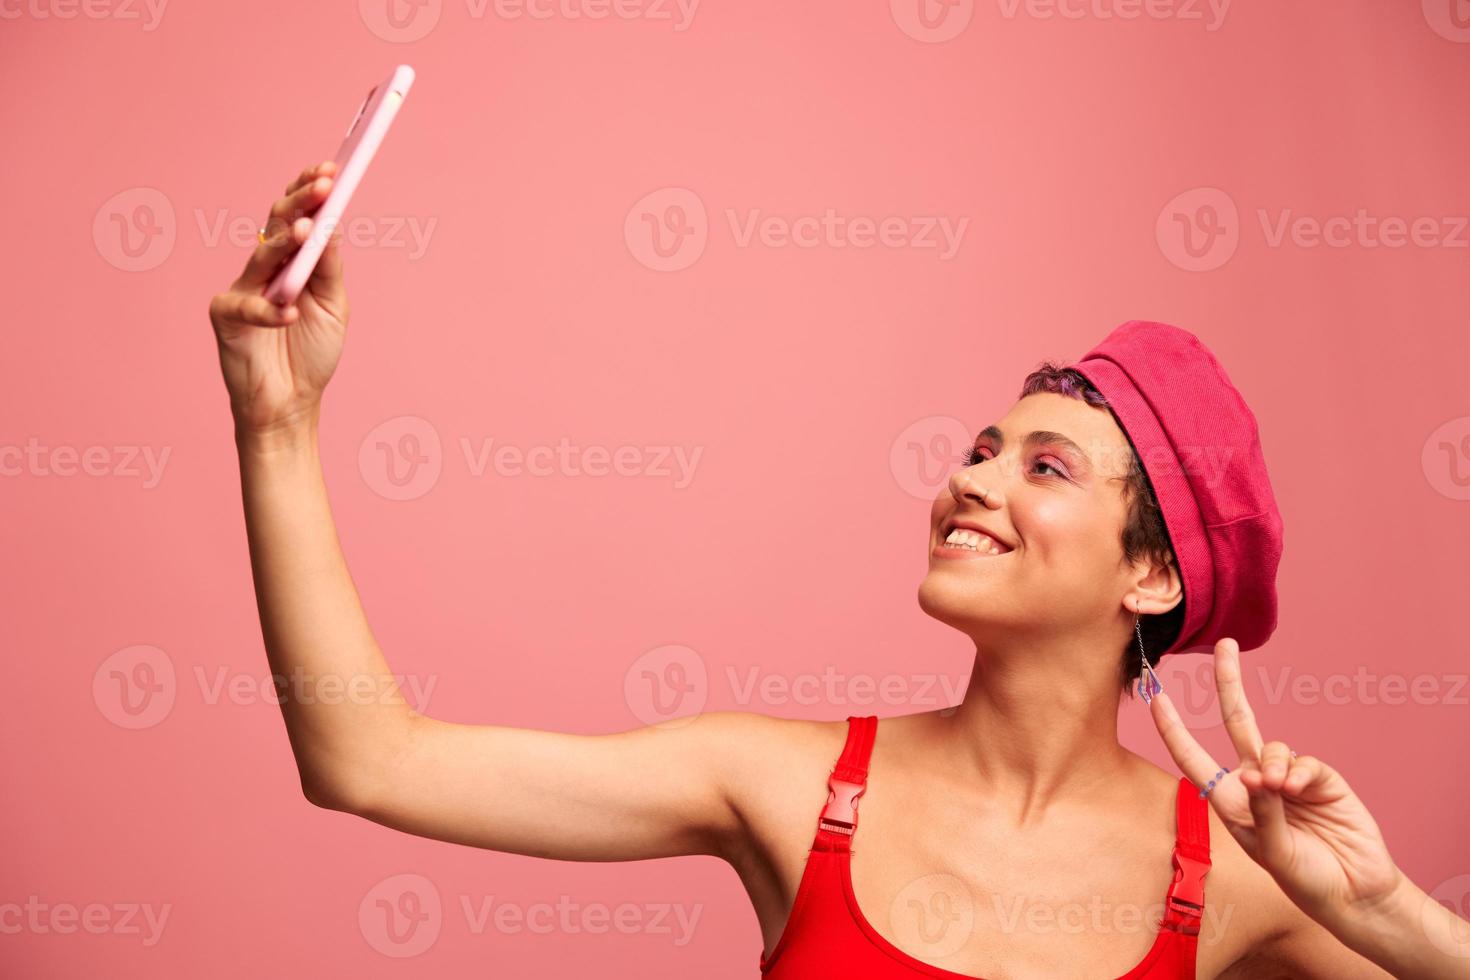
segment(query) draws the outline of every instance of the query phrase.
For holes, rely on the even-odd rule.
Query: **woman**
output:
[[[1462,924],[1398,871],[1371,816],[1334,769],[1261,736],[1239,685],[1238,650],[1262,644],[1275,626],[1274,574],[1281,534],[1249,412],[1208,352],[1183,330],[1130,323],[1071,370],[1042,369],[1010,412],[984,432],[931,511],[930,568],[918,592],[923,609],[974,638],[978,655],[964,702],[950,711],[808,723],[726,711],[601,737],[450,723],[417,714],[401,699],[362,610],[336,537],[317,453],[319,399],[341,353],[349,311],[335,239],[296,304],[280,310],[260,296],[273,271],[304,239],[336,172],[330,161],[303,171],[271,209],[270,226],[239,279],[210,305],[234,419],[254,580],[268,657],[276,675],[372,679],[386,696],[339,702],[290,694],[281,705],[306,798],[417,835],[527,855],[600,862],[707,853],[727,859],[745,883],[763,929],[762,973],[775,978],[1152,976],[1470,977],[1465,951],[1442,940]],[[1238,757],[1220,766],[1194,742],[1150,672],[1162,653],[1200,646],[1214,651],[1223,714]],[[1135,673],[1182,780],[1122,748],[1115,737],[1119,698]],[[1185,451],[1223,425],[1238,458],[1190,463]]]

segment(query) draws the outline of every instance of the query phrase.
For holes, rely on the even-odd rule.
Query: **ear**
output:
[[[1142,558],[1132,564],[1133,578],[1123,597],[1123,605],[1127,611],[1145,615],[1156,615],[1168,612],[1176,607],[1183,598],[1182,581],[1172,554]]]

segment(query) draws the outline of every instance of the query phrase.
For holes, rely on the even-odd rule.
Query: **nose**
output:
[[[1000,506],[1003,500],[999,491],[992,487],[981,486],[975,479],[977,466],[967,466],[958,468],[949,480],[949,491],[956,501],[972,500],[978,502],[985,508],[994,509]]]

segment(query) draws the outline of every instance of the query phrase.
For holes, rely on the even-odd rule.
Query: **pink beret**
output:
[[[1161,654],[1149,651],[1151,661],[1169,652],[1212,652],[1215,641],[1232,636],[1244,651],[1263,645],[1277,626],[1276,574],[1282,552],[1283,523],[1270,484],[1255,417],[1213,353],[1191,332],[1162,323],[1131,321],[1120,326],[1072,365],[1105,396],[1144,468],[1160,504],[1183,583],[1184,622],[1177,640]]]

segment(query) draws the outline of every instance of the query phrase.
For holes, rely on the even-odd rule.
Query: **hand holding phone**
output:
[[[287,306],[294,302],[307,282],[330,238],[332,232],[340,222],[353,193],[360,182],[414,81],[415,73],[409,65],[398,65],[389,77],[369,91],[352,122],[335,158],[337,171],[330,193],[312,217],[312,226],[308,238],[275,275],[265,290],[265,298],[280,306]]]

